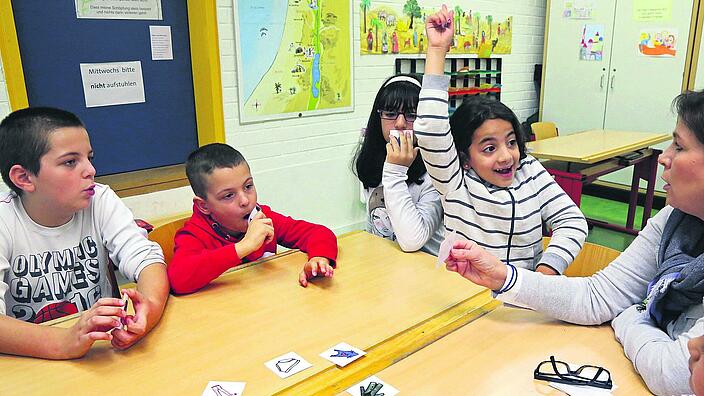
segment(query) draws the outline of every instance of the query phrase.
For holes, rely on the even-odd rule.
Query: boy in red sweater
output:
[[[306,287],[310,279],[317,276],[332,277],[337,253],[336,236],[326,227],[278,214],[265,205],[257,206],[257,194],[247,161],[237,150],[225,144],[214,143],[201,147],[190,154],[186,163],[186,173],[195,195],[192,216],[175,235],[174,256],[167,268],[168,276],[172,290],[176,293],[191,293],[203,287],[227,270],[240,264],[253,261],[276,253],[277,244],[290,248],[296,248],[307,253],[309,258],[299,275],[299,285]],[[256,215],[249,219],[254,210]]]

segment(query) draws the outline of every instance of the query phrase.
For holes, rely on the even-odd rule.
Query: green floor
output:
[[[586,195],[582,195],[581,200],[581,209],[586,217],[604,221],[625,226],[628,208],[628,203],[614,201]],[[622,252],[636,236],[606,229],[595,226],[590,229],[588,234],[587,241],[616,249]],[[636,228],[640,230],[640,225],[642,217],[643,208],[638,205],[635,220]],[[651,217],[658,213],[654,208]]]

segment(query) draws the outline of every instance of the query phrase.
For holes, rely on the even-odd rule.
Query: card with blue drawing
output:
[[[265,363],[265,366],[268,368],[281,378],[286,378],[306,369],[312,367],[312,365],[295,352],[290,352],[280,356]]]
[[[342,342],[320,354],[320,356],[332,362],[338,366],[343,367],[366,354],[367,353],[346,343]]]
[[[381,380],[375,376],[371,376],[348,389],[347,392],[354,396],[394,396],[398,394],[399,390]]]
[[[235,382],[213,381],[209,381],[204,390],[201,396],[242,396],[243,394],[246,383],[244,382]]]

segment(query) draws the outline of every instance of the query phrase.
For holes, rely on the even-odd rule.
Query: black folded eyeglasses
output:
[[[581,366],[573,371],[568,364],[561,361],[555,360],[554,356],[550,356],[550,360],[541,362],[534,371],[534,379],[541,380],[574,385],[584,385],[607,389],[611,389],[613,386],[610,373],[607,369],[598,366],[586,365]]]

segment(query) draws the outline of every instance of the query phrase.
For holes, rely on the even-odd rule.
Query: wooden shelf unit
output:
[[[445,64],[445,74],[450,76],[449,102],[450,114],[460,105],[465,97],[481,94],[489,95],[500,101],[501,89],[502,58],[448,58]],[[395,74],[407,73],[422,76],[424,71],[425,58],[395,58]]]

